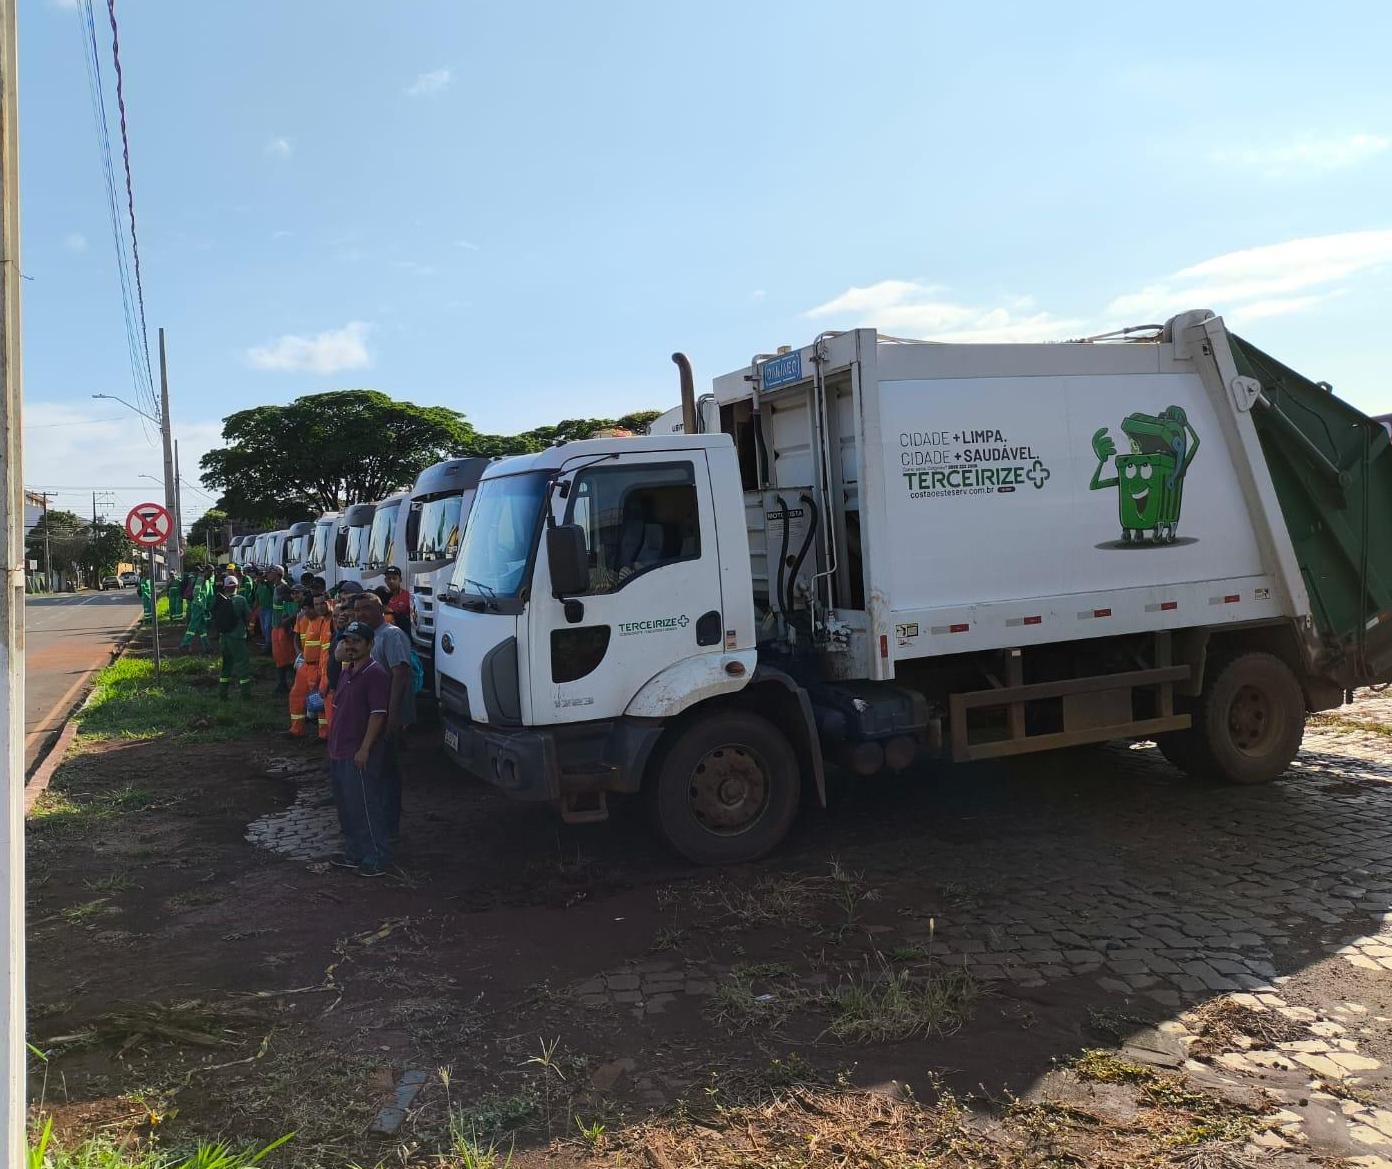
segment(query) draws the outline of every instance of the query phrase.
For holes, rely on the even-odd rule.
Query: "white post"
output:
[[[26,1117],[24,875],[23,795],[24,783],[24,560],[20,329],[20,259],[17,91],[17,20],[14,0],[0,0],[0,441],[4,442],[0,455],[0,565],[5,573],[0,585],[0,733],[4,736],[5,798],[0,823],[0,931],[6,945],[0,984],[0,1022],[4,1045],[0,1075],[0,1126],[4,1127],[0,1163],[15,1167],[25,1164],[25,1121]]]
[[[179,515],[178,496],[173,445],[164,328],[158,329],[158,351],[159,355],[161,404],[160,415],[163,449],[165,508],[176,522]],[[181,567],[181,552],[178,543],[179,530],[176,525],[174,542],[166,547],[166,568],[171,574]]]

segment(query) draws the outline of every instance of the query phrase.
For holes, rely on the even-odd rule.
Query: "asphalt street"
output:
[[[109,662],[111,645],[139,618],[140,603],[135,589],[27,597],[25,606],[26,642],[25,762],[26,774],[32,769],[43,746],[61,727],[89,672]]]

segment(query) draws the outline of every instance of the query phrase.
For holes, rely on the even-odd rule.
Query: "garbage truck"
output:
[[[348,506],[343,514],[341,542],[337,550],[338,573],[336,583],[341,584],[346,581],[362,582],[362,566],[365,559],[376,505],[372,503],[359,503]]]
[[[308,541],[305,569],[315,575],[323,577],[327,588],[332,589],[338,584],[340,577],[338,558],[342,534],[346,543],[346,529],[340,511],[327,511],[313,522],[313,529]]]
[[[366,544],[359,566],[359,579],[367,588],[380,587],[386,567],[393,566],[404,569],[400,562],[405,559],[405,531],[404,514],[409,512],[409,492],[398,492],[376,503]]]
[[[445,747],[459,765],[519,800],[549,801],[572,823],[604,819],[611,796],[641,794],[658,833],[678,854],[704,865],[749,861],[776,847],[802,804],[826,805],[828,771],[851,782],[934,756],[966,763],[1111,740],[1152,740],[1179,769],[1220,782],[1255,785],[1282,776],[1300,746],[1307,713],[1339,706],[1355,687],[1392,680],[1392,458],[1387,431],[1359,411],[1229,331],[1220,317],[1201,309],[1117,336],[1056,344],[929,344],[858,329],[819,335],[809,345],[761,356],[713,382],[720,431],[701,432],[689,366],[679,354],[686,420],[681,433],[574,442],[493,463],[482,477],[435,628]]]
[[[483,457],[447,459],[421,471],[411,491],[405,541],[408,581],[412,596],[412,622],[410,633],[414,647],[421,660],[427,681],[427,694],[434,695],[434,617],[437,593],[448,577],[456,557],[462,532],[470,511],[478,481],[490,460]]]

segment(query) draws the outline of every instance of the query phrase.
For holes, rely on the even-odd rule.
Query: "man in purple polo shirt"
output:
[[[345,848],[330,859],[338,867],[353,868],[363,877],[380,877],[392,861],[387,822],[386,726],[391,694],[391,676],[372,658],[373,628],[356,620],[344,629],[334,652],[342,667],[334,694],[334,712],[328,742],[330,772]]]

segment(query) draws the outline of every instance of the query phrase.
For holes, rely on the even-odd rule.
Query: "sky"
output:
[[[823,329],[864,325],[934,340],[1059,340],[1207,306],[1255,343],[1370,413],[1392,411],[1392,130],[1392,4],[1271,1],[1128,13],[1112,4],[874,2],[537,3],[117,0],[147,327],[167,329],[173,426],[180,441],[186,525],[211,502],[198,488],[197,464],[231,411],[331,389],[368,386],[414,402],[449,405],[490,433],[676,403],[673,349],[690,354],[699,384],[781,344],[805,344]],[[92,489],[112,489],[112,514],[160,490],[160,450],[138,416],[94,393],[135,397],[78,0],[19,0],[26,484],[57,490],[56,505],[90,514]],[[119,169],[109,26],[100,0],[97,25]]]

